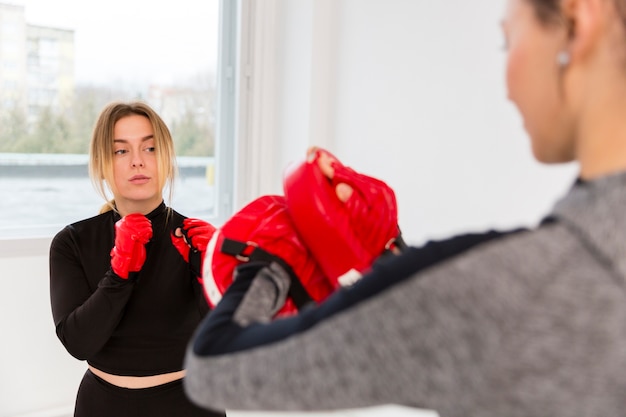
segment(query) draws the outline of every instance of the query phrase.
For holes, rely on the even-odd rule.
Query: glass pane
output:
[[[180,177],[174,188],[173,208],[186,215],[208,219],[215,214],[214,188],[215,108],[219,0],[180,0],[172,4],[159,2],[110,0],[106,2],[90,2],[74,0],[11,0],[11,4],[0,4],[0,191],[0,237],[51,235],[64,225],[96,214],[104,202],[92,187],[87,174],[87,153],[92,128],[99,111],[110,101],[139,99],[148,102],[163,118],[172,131],[179,159]]]

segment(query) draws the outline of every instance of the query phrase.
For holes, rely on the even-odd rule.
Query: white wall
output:
[[[274,93],[269,95],[266,86],[256,110],[271,114],[275,124],[271,136],[280,148],[278,160],[260,166],[259,176],[266,178],[253,192],[243,196],[239,203],[263,193],[280,192],[282,171],[289,162],[301,158],[307,146],[314,144],[324,146],[353,168],[386,181],[395,189],[399,203],[400,225],[408,241],[415,243],[464,231],[534,225],[563,193],[574,178],[576,166],[546,167],[534,162],[522,123],[513,105],[507,100],[504,79],[505,56],[500,23],[505,1],[481,0],[448,0],[444,2],[425,0],[270,0],[259,3],[274,13],[272,24],[261,33],[273,38],[274,49],[265,51],[262,62],[252,63],[256,71],[272,68]]]
[[[264,193],[281,193],[281,174],[288,163],[303,156],[306,147],[313,144],[325,146],[352,168],[387,181],[395,190],[399,201],[400,224],[409,243],[469,230],[534,224],[565,190],[575,175],[575,166],[545,167],[534,163],[518,116],[506,97],[503,78],[504,57],[498,23],[505,1],[483,0],[260,0],[255,3],[257,17],[252,33],[257,41],[252,55],[251,88],[247,111],[248,129],[240,129],[240,162],[248,165],[239,172],[238,206]],[[2,281],[0,325],[4,331],[0,348],[0,417],[36,410],[40,406],[71,406],[84,364],[70,358],[56,338],[51,317],[48,290],[47,239],[23,242],[0,242],[0,268]],[[260,150],[245,154],[242,149]]]
[[[49,293],[48,258],[49,238],[0,241],[0,273],[2,289],[0,293],[0,327],[2,334],[0,345],[0,417],[14,416],[46,410],[49,416],[62,415],[73,405],[79,381],[86,368],[85,364],[69,356],[56,336],[51,311]]]

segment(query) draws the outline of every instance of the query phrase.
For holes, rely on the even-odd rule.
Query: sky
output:
[[[160,2],[144,0],[111,0],[94,2],[82,0],[0,0],[1,3],[25,6],[26,23],[74,30],[75,48],[75,73],[77,82],[101,83],[119,80],[128,82],[149,80],[168,83],[206,69],[213,70],[217,64],[219,0],[177,0],[173,2]]]

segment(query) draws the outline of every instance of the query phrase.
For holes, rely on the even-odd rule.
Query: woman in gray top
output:
[[[626,0],[509,0],[502,26],[509,48],[506,76],[509,95],[523,117],[536,159],[544,163],[579,162],[580,176],[567,195],[557,203],[551,214],[536,229],[462,236],[410,249],[398,257],[380,259],[358,283],[337,292],[320,305],[288,319],[268,321],[273,307],[280,304],[288,279],[279,265],[249,264],[239,268],[237,278],[217,307],[199,327],[187,351],[185,390],[194,402],[208,408],[263,410],[325,410],[393,403],[437,410],[441,416],[619,416],[626,410],[626,60]]]

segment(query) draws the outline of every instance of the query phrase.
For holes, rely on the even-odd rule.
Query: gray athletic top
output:
[[[418,249],[412,250],[365,276],[360,282],[328,299],[329,304],[344,305],[315,319],[315,310],[323,310],[325,303],[292,319],[246,325],[249,321],[238,319],[236,309],[226,313],[214,310],[199,329],[187,352],[185,387],[190,398],[199,405],[230,410],[323,410],[362,407],[391,403],[437,410],[441,416],[512,416],[591,417],[624,415],[626,408],[626,299],[623,287],[626,270],[626,172],[586,183],[578,182],[555,207],[551,216],[555,220],[530,231],[522,231],[477,245],[457,255],[399,278],[394,275],[394,267],[425,255]],[[289,329],[273,340],[225,351],[224,347],[251,328],[259,335],[278,326]],[[219,348],[194,344],[208,328]],[[219,337],[220,325],[227,327],[225,339]]]

